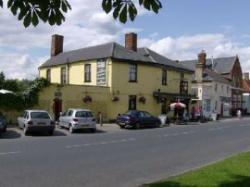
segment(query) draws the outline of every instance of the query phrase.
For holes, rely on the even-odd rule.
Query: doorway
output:
[[[128,110],[136,110],[137,106],[136,108],[136,95],[130,95],[129,97]]]
[[[58,121],[58,120],[60,116],[61,111],[62,113],[62,100],[57,98],[55,98],[54,101],[53,106],[54,120],[57,121]]]

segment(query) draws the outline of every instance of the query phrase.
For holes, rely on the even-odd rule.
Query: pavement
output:
[[[192,124],[188,125],[171,125],[165,128],[155,128],[135,130],[127,130],[121,129],[114,124],[104,124],[101,128],[99,125],[97,133],[82,132],[71,134],[66,129],[56,129],[54,136],[40,135],[24,136],[22,131],[14,127],[9,128],[7,133],[0,135],[0,186],[9,187],[45,187],[52,187],[56,186],[65,187],[80,187],[84,186],[89,187],[135,187],[145,183],[156,181],[166,177],[176,175],[192,169],[206,165],[244,151],[250,150],[250,119],[234,120],[204,123],[197,125]]]

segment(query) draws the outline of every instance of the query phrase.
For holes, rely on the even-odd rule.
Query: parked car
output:
[[[92,131],[90,132],[96,132],[96,120],[91,111],[87,109],[76,109],[72,108],[70,109],[69,109],[65,112],[59,117],[59,126],[62,127],[69,129],[69,130],[72,134],[75,130],[85,129],[88,129]]]
[[[7,128],[7,122],[5,117],[0,113],[0,133],[5,132]]]
[[[22,129],[23,129],[25,135],[27,135],[31,132],[48,132],[49,135],[53,135],[55,127],[55,124],[53,120],[47,111],[43,110],[25,110],[23,114],[17,119],[18,123],[18,126]]]
[[[138,129],[142,127],[159,127],[161,124],[161,122],[159,118],[154,116],[149,113],[145,111],[131,110],[130,110],[125,113],[126,114],[118,115],[116,122],[121,128],[134,128]]]

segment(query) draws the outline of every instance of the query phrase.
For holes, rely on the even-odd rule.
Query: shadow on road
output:
[[[18,132],[14,130],[10,129],[9,129],[4,133],[0,134],[0,139],[16,139],[21,138],[21,134]]]
[[[41,137],[46,136],[44,137],[50,136],[52,135],[47,134],[49,133],[43,132],[32,132],[27,136],[37,137]],[[62,136],[67,136],[67,133],[61,132],[63,131],[55,130],[52,136]]]
[[[74,131],[74,134],[80,134],[84,133],[89,134],[102,133],[106,133],[106,131],[104,130],[98,129],[97,128],[95,132],[90,131],[92,130],[84,129],[80,129],[82,130],[78,130]]]

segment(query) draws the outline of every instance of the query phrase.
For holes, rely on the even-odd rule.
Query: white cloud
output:
[[[156,39],[144,38],[139,41],[139,46],[146,46],[153,50],[154,50],[167,57],[176,60],[183,60],[196,59],[198,54],[202,49],[206,50],[208,58],[213,56],[214,57],[218,57],[233,56],[238,55],[240,59],[243,72],[244,71],[250,71],[250,46],[245,45],[245,46],[239,43],[233,41],[229,38],[222,34],[217,33],[213,34],[205,33],[207,34],[199,34],[187,36],[187,35],[174,38],[170,37],[161,38],[157,40]]]
[[[56,33],[64,35],[65,39],[64,48],[66,50],[70,50],[112,41],[117,41],[120,35],[123,35],[124,31],[124,25],[117,22],[111,16],[104,13],[101,7],[101,1],[81,0],[72,0],[71,2],[72,10],[66,16],[66,22],[59,26],[51,26],[41,23],[36,28],[30,27],[26,29],[23,26],[21,22],[17,21],[17,18],[13,16],[7,8],[1,9],[0,14],[0,66],[0,71],[4,71],[7,77],[12,78],[31,78],[38,74],[37,68],[40,63],[39,59],[45,60],[49,55],[51,35]],[[44,54],[46,50],[48,54]],[[130,28],[135,30],[134,28]]]
[[[112,14],[107,15],[102,10],[100,1],[86,0],[71,0],[72,10],[66,16],[66,21],[63,25],[51,27],[42,23],[36,28],[32,27],[25,29],[19,21],[6,9],[1,9],[0,14],[0,71],[4,71],[8,78],[33,78],[38,75],[37,67],[49,57],[51,35],[57,33],[65,36],[64,50],[70,50],[113,41],[118,41],[124,37],[124,33],[129,32],[142,32],[144,28],[129,28],[125,25],[119,23],[112,18]],[[225,56],[230,56],[238,54],[241,60],[244,70],[250,70],[250,46],[243,46],[222,33],[202,33],[194,35],[185,35],[177,37],[168,36],[159,38],[161,35],[160,30],[156,30],[155,32],[144,38],[140,38],[139,34],[139,45],[148,47],[170,58],[182,60],[196,58],[201,49],[207,50],[208,57],[213,55],[214,57]],[[140,7],[138,16],[143,16],[149,12]],[[239,38],[245,38],[250,35],[246,34],[243,36]]]

